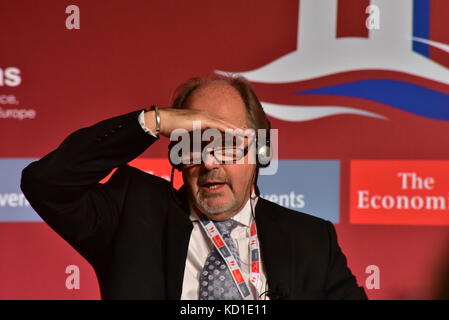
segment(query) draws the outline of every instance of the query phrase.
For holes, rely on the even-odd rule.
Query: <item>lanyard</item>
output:
[[[237,261],[226,243],[223,239],[221,234],[215,225],[212,220],[211,220],[194,206],[194,208],[200,219],[201,225],[217,250],[223,258],[241,295],[244,300],[248,300],[252,298],[247,284],[244,280],[243,275]],[[250,228],[250,239],[249,243],[250,251],[250,282],[256,290],[255,291],[257,294],[257,285],[260,278],[260,252],[256,224],[252,216],[251,215]],[[256,199],[252,200],[254,209],[257,202],[257,197]]]

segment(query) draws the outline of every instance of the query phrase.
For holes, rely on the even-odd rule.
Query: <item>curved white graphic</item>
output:
[[[412,38],[413,13],[412,0],[371,0],[371,4],[379,7],[381,14],[380,30],[370,30],[369,38],[358,38],[354,37],[336,38],[337,14],[337,0],[301,0],[299,7],[299,21],[298,26],[297,49],[266,65],[251,71],[235,73],[255,82],[277,84],[304,81],[342,72],[366,70],[385,70],[405,73],[449,85],[449,70],[443,66],[413,51],[413,40],[430,45],[449,52],[449,45],[421,38]],[[305,115],[298,119],[311,119],[318,114],[325,114],[332,115],[346,113],[354,113],[355,108],[350,112],[345,108],[316,111],[317,106],[309,109],[302,109],[296,113]],[[268,108],[267,113],[276,118],[283,113],[273,108]],[[217,70],[217,73],[223,74],[228,72]],[[368,111],[364,116],[373,116]],[[309,111],[311,116],[305,116]],[[294,117],[292,112],[289,117]],[[377,115],[378,118],[386,118]]]
[[[358,115],[386,120],[389,119],[381,115],[363,110],[348,107],[330,106],[294,106],[274,104],[262,102],[263,109],[268,115],[281,120],[293,122],[299,122],[313,120],[335,115],[347,114]]]
[[[415,41],[426,44],[433,47],[437,48],[448,53],[449,53],[449,45],[442,43],[426,39],[422,38],[414,37],[412,39]]]

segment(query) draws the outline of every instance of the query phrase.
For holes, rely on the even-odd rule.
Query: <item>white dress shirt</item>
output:
[[[193,225],[193,229],[190,237],[188,249],[187,258],[185,265],[181,299],[184,300],[198,300],[200,285],[199,280],[206,260],[213,247],[212,243],[203,229],[201,225],[198,217],[194,210],[190,207],[190,219]],[[265,269],[263,264],[262,257],[260,257],[260,278],[256,288],[249,282],[250,270],[250,245],[249,247],[251,212],[250,202],[249,199],[243,209],[232,217],[239,224],[230,232],[230,238],[233,240],[238,251],[241,264],[241,270],[244,278],[254,297],[260,297],[260,299],[270,299],[264,294],[268,289]],[[138,120],[143,130],[148,133],[156,137],[145,125],[144,118],[144,110],[139,115]]]
[[[206,260],[213,247],[213,245],[202,227],[198,217],[192,208],[190,210],[190,219],[193,224],[193,228],[189,244],[187,257],[184,274],[182,293],[181,299],[198,300],[200,285],[199,280]],[[254,297],[258,297],[267,290],[266,276],[262,260],[260,263],[260,274],[261,276],[256,288],[249,283],[250,269],[250,246],[249,248],[250,232],[251,210],[249,199],[243,209],[231,218],[239,223],[230,233],[230,237],[233,241],[238,251],[241,264],[241,270],[246,283],[247,283]],[[265,300],[265,294],[260,297]]]

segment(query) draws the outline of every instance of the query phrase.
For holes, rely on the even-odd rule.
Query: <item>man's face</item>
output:
[[[255,168],[255,164],[248,164],[248,160],[241,164],[219,164],[210,156],[210,161],[198,165],[188,166],[183,170],[183,178],[188,190],[189,196],[191,200],[203,213],[217,221],[222,221],[228,219],[241,210],[249,198],[252,179]],[[222,119],[235,125],[240,128],[247,128],[246,112],[244,103],[237,90],[231,86],[221,81],[216,81],[194,91],[186,101],[186,105],[189,109],[204,110]]]

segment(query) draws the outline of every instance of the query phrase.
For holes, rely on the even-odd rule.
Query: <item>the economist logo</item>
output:
[[[351,160],[350,189],[350,222],[356,224],[436,225],[449,225],[449,161],[442,161],[424,160],[420,161],[410,160]]]

